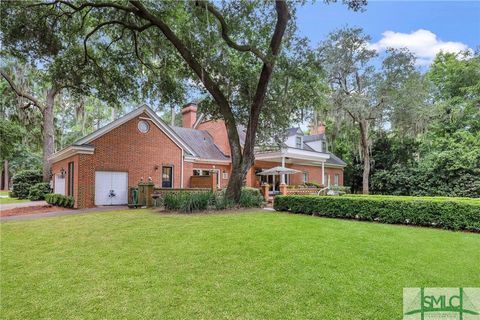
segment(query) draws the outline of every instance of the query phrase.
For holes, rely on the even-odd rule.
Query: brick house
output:
[[[191,188],[195,176],[208,175],[216,171],[216,183],[219,188],[227,187],[231,166],[229,145],[225,126],[223,121],[203,120],[203,116],[197,117],[197,107],[193,103],[182,108],[182,127],[170,126],[163,122],[153,110],[146,106],[142,106],[79,140],[70,146],[51,155],[54,192],[75,197],[75,208],[92,207],[98,205],[127,204],[129,187],[137,185],[140,180],[151,178],[156,186],[164,188]],[[328,151],[323,126],[314,129],[314,135],[306,135],[298,128],[289,129],[287,138],[282,148],[274,151],[265,152],[257,151],[254,165],[247,174],[245,184],[252,187],[258,187],[264,181],[272,185],[272,190],[277,190],[281,179],[285,179],[285,183],[299,185],[309,181],[325,185],[343,185],[343,170],[346,164],[340,159]],[[257,176],[258,171],[279,165],[299,170],[302,172],[289,176]],[[239,126],[239,133],[242,145],[245,137],[245,131]]]

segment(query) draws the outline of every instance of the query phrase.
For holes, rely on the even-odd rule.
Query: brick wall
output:
[[[197,127],[198,130],[204,130],[208,132],[212,137],[214,141],[217,146],[224,154],[229,156],[231,155],[228,137],[226,128],[223,120],[211,120],[204,122],[200,123]]]
[[[78,159],[76,179],[76,207],[93,207],[95,192],[95,171],[117,171],[128,172],[128,187],[137,185],[142,176],[145,180],[151,176],[155,185],[161,185],[161,179],[162,165],[173,166],[173,182],[175,188],[180,188],[182,153],[181,149],[164,133],[152,122],[148,121],[151,129],[145,134],[140,132],[137,128],[139,117],[148,117],[146,113],[127,122],[89,143],[95,147],[95,153],[91,155],[77,155]],[[63,165],[66,171],[66,159],[53,165],[56,170]]]
[[[70,157],[52,164],[52,175],[60,174],[62,168],[65,172],[65,187],[64,194],[68,196],[68,163],[74,162],[74,192],[73,196],[75,200],[79,199],[78,198],[78,194],[79,172],[79,155],[75,155]],[[55,176],[52,177],[54,188],[55,191]],[[76,208],[79,206],[76,200],[74,206]]]

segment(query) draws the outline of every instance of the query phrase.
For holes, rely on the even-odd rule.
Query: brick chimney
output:
[[[193,103],[189,103],[183,107],[181,112],[182,114],[182,126],[185,128],[192,128],[197,118],[197,105]]]
[[[323,122],[319,121],[317,124],[312,127],[311,133],[312,135],[323,134],[325,133],[325,126]]]

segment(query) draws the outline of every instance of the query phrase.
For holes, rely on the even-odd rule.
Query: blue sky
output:
[[[480,1],[369,1],[365,12],[353,12],[340,2],[327,5],[321,1],[300,7],[297,12],[299,32],[310,39],[313,45],[318,44],[329,32],[345,25],[362,27],[372,38],[372,42],[380,51],[387,46],[406,46],[419,57],[418,65],[428,65],[433,55],[441,49],[455,51],[468,48],[475,49],[480,45]]]

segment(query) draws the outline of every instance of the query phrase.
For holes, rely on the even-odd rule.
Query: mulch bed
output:
[[[41,205],[37,206],[23,207],[3,210],[0,211],[0,216],[3,217],[10,216],[25,215],[43,213],[57,212],[62,211],[69,210],[71,209],[66,208],[49,205]]]

